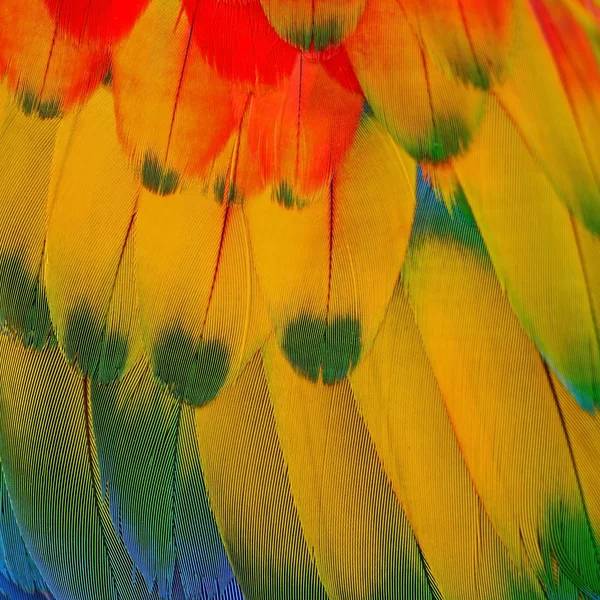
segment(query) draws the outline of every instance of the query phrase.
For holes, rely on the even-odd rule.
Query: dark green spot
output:
[[[19,100],[20,107],[23,113],[28,116],[34,112],[37,101],[33,93],[29,90],[24,90]]]
[[[145,156],[142,168],[142,183],[144,187],[150,191],[159,195],[166,195],[173,194],[176,190],[180,181],[180,175],[173,170],[164,170],[156,156],[150,153]]]
[[[122,374],[128,356],[128,343],[125,337],[117,332],[107,331],[88,305],[82,305],[69,314],[66,324],[64,342],[64,350],[71,363],[76,363],[81,371],[102,383],[107,383],[116,379]]]
[[[225,198],[227,187],[225,177],[221,176],[217,176],[213,187],[213,191],[216,199],[221,205]],[[236,203],[239,204],[243,203],[244,195],[235,184],[236,183],[231,182],[227,194],[227,201],[229,205]]]
[[[38,278],[27,269],[24,259],[20,255],[13,254],[0,257],[0,320],[7,325],[9,329],[17,332],[22,337],[24,344],[37,348],[41,348],[52,339],[50,316],[45,291]]]
[[[112,85],[112,81],[113,77],[112,70],[113,69],[109,68],[106,73],[102,81],[102,85],[109,87]]]
[[[360,324],[357,320],[350,317],[334,317],[327,326],[324,319],[303,315],[289,324],[285,330],[282,342],[282,348],[289,361],[298,371],[311,380],[316,381],[320,372],[324,383],[333,384],[343,379],[356,365],[359,359],[361,350],[361,329]]]
[[[219,392],[223,386],[229,370],[229,352],[223,343],[217,340],[201,340],[195,344],[191,336],[179,328],[168,332],[158,342],[153,353],[153,366],[155,374],[170,390],[177,398],[194,406],[200,406],[214,398]]]
[[[30,116],[37,113],[41,119],[51,119],[61,116],[60,102],[56,99],[47,100],[42,102],[29,90],[23,90],[17,97],[18,102],[21,110],[25,115]]]
[[[223,203],[225,195],[225,189],[226,185],[225,182],[225,178],[221,176],[217,176],[213,186],[213,190],[216,200],[221,204]]]
[[[41,119],[49,119],[57,117],[60,115],[60,106],[58,100],[48,100],[39,104],[38,112]]]
[[[418,150],[419,155],[416,160],[428,160],[432,162],[444,162],[448,160],[452,157],[460,154],[469,146],[472,136],[471,128],[460,118],[448,119],[442,119],[438,116],[432,133],[429,138],[425,140]]]
[[[288,209],[297,208],[302,208],[308,203],[305,199],[295,194],[293,189],[286,181],[282,181],[279,186],[275,191],[275,197],[277,202],[282,206]]]
[[[337,46],[341,42],[342,36],[342,28],[338,19],[334,18],[316,25],[303,28],[295,28],[287,32],[287,37],[291,43],[305,50],[314,50],[318,52],[325,50],[330,46]]]

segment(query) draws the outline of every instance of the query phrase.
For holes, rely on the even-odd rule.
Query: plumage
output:
[[[277,341],[295,369],[314,381],[321,375],[326,384],[342,380],[368,350],[378,329],[402,264],[412,222],[413,183],[410,172],[412,160],[394,145],[391,139],[374,120],[366,116],[358,130],[352,147],[327,187],[323,188],[310,205],[298,210],[272,198],[267,192],[247,202],[245,208],[256,269]],[[383,179],[386,187],[380,191],[379,184]],[[361,167],[365,163],[369,166],[364,172]]]
[[[495,531],[516,564],[529,563],[548,593],[560,593],[561,584],[592,590],[598,588],[597,541],[594,535],[600,523],[589,522],[585,498],[581,494],[577,475],[547,366],[521,327],[500,287],[484,249],[457,243],[451,236],[457,228],[471,229],[470,236],[477,236],[476,231],[457,210],[442,244],[433,230],[414,237],[404,270],[409,299],[426,353],[469,472]],[[567,576],[553,592],[552,555]],[[446,308],[438,304],[440,294],[447,302]],[[537,435],[530,435],[535,426]]]
[[[16,593],[19,587],[24,594],[34,595],[48,592],[46,585],[28,551],[22,538],[17,522],[13,513],[3,473],[0,478],[0,528],[1,532],[0,539],[0,591],[7,593]]]
[[[381,331],[371,352],[351,376],[351,384],[359,407],[396,496],[403,506],[441,598],[543,598],[542,590],[536,583],[526,559],[515,561],[503,543],[488,516],[485,505],[463,456],[462,442],[444,402],[445,398],[433,371],[402,281],[397,286]]]
[[[24,5],[20,0],[3,0],[0,6],[0,78],[5,78],[9,89],[14,93],[25,112],[38,112],[42,118],[51,118],[89,96],[105,75],[109,65],[109,56],[105,48],[81,43],[58,30],[55,20],[47,11],[44,0],[33,0]]]
[[[194,19],[193,36],[200,52],[207,62],[228,79],[244,84],[275,85],[291,73],[298,54],[297,50],[290,44],[278,36],[266,17],[260,5],[260,0],[232,0],[225,2],[218,0],[181,0],[189,20]]]
[[[434,593],[428,580],[425,566],[412,532],[380,466],[370,439],[357,411],[351,389],[347,380],[329,385],[321,381],[314,383],[295,372],[275,342],[271,339],[264,348],[265,369],[282,453],[288,467],[289,486],[294,497],[304,536],[315,559],[319,575],[329,597],[338,598],[412,597],[433,598]]]
[[[204,175],[232,132],[234,125],[233,114],[228,86],[206,62],[191,41],[195,24],[193,15],[188,19],[176,0],[157,0],[152,3],[137,22],[129,37],[116,47],[113,54],[112,83],[114,91],[118,133],[127,154],[137,162],[142,182],[147,189],[164,194],[172,193],[184,175]],[[140,69],[141,64],[152,64],[152,69]]]
[[[324,65],[319,62],[299,56],[289,79],[275,89],[269,88],[253,97],[248,108],[248,141],[251,153],[259,159],[263,181],[273,186],[279,202],[288,205],[303,205],[309,203],[322,188],[328,186],[330,180],[342,161],[353,140],[363,108],[364,99],[361,93],[349,90],[328,73]]]
[[[15,600],[237,600],[243,598],[590,600],[600,597],[600,153],[600,4],[593,0],[0,0],[0,598]]]
[[[562,41],[558,36],[545,3],[533,1],[521,7],[519,23],[522,41],[514,58],[511,75],[494,92],[525,143],[541,166],[558,194],[572,214],[590,229],[598,233],[600,227],[598,152],[595,140],[598,134],[597,99],[597,85],[600,63],[589,56],[589,48],[581,43],[581,30],[576,28],[564,2],[549,2],[558,8],[574,29],[569,36],[565,31]],[[578,54],[585,66],[570,63]],[[581,68],[585,68],[585,80],[582,80]],[[543,127],[543,123],[554,125]]]
[[[133,235],[135,214],[140,188],[121,150],[117,137],[112,96],[106,89],[100,88],[85,106],[61,120],[57,134],[53,163],[54,179],[51,184],[48,202],[44,264],[46,288],[50,313],[55,333],[69,360],[76,363],[82,372],[102,382],[110,381],[121,375],[127,363],[135,360],[141,349],[135,292],[135,268],[133,254]],[[98,202],[98,197],[105,197],[111,204]],[[90,285],[78,286],[77,281],[88,281]]]
[[[257,353],[249,363],[234,384],[201,411],[195,411],[196,428],[204,476],[211,505],[228,554],[246,598],[272,598],[289,597],[326,598],[312,555],[304,538],[287,477],[284,459],[277,436],[273,413],[261,355]]]
[[[234,378],[263,343],[269,332],[268,318],[259,292],[250,249],[249,232],[241,206],[215,197],[214,186],[191,186],[174,194],[166,205],[163,197],[145,190],[140,195],[136,218],[136,249],[138,296],[142,334],[152,367],[157,378],[168,386],[178,398],[199,406],[215,397],[221,389]],[[224,194],[227,199],[230,184],[227,180]]]
[[[363,13],[367,0],[302,0],[298,1],[284,0],[261,0],[261,4],[270,23],[281,36],[295,45],[305,50],[323,51],[330,46],[336,46],[353,31]]]
[[[0,100],[2,104],[2,127],[0,134],[3,151],[0,156],[0,187],[1,191],[0,216],[2,223],[0,234],[0,314],[4,323],[13,331],[18,332],[25,344],[41,347],[51,335],[51,325],[45,290],[43,271],[45,248],[46,202],[52,171],[52,159],[59,121],[25,114],[19,108],[19,100],[9,95],[4,83],[0,89]]]
[[[400,3],[383,0],[369,0],[363,17],[346,44],[348,55],[368,102],[376,117],[384,124],[395,140],[416,160],[427,162],[442,162],[463,151],[468,147],[481,114],[485,97],[480,90],[449,77],[426,54]],[[381,66],[376,69],[372,68],[373,63]],[[402,103],[396,100],[403,97]]]
[[[542,354],[582,405],[590,409],[598,399],[600,375],[600,356],[597,318],[592,298],[598,287],[588,282],[586,261],[581,253],[578,231],[570,215],[500,104],[492,101],[473,147],[467,156],[455,162],[454,167],[487,247],[499,278],[526,331],[537,344]],[[510,148],[510,152],[499,152],[490,145],[494,139]],[[511,176],[517,170],[525,175],[521,180]],[[576,320],[566,317],[577,313]]]
[[[2,467],[16,518],[27,548],[39,567],[42,576],[54,594],[60,598],[148,598],[142,577],[131,578],[136,571],[133,562],[111,524],[107,503],[102,496],[89,398],[90,381],[69,366],[56,346],[39,351],[23,347],[17,340],[4,335],[1,341],[0,416]]]
[[[399,1],[413,30],[417,33],[426,52],[443,69],[468,84],[470,83],[480,88],[487,89],[504,78],[505,72],[509,69],[513,42],[520,32],[515,6],[517,2],[510,0],[499,2],[495,0],[403,0]]]
[[[149,0],[131,0],[127,2],[118,2],[118,0],[93,0],[83,3],[73,0],[44,0],[49,12],[61,29],[68,33],[70,37],[77,41],[85,40],[99,45],[116,41],[128,34],[135,23],[148,4]]]
[[[146,359],[141,358],[120,381],[108,386],[94,383],[90,390],[91,413],[96,439],[101,488],[109,506],[112,522],[151,590],[155,584],[160,597],[176,597],[176,572],[185,597],[235,597],[241,596],[225,554],[209,505],[203,483],[199,452],[195,434],[193,410],[188,406],[182,405],[156,380]]]

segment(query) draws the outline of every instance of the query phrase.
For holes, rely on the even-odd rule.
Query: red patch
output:
[[[53,18],[57,20],[60,27],[78,41],[89,40],[108,43],[121,38],[130,32],[138,18],[146,7],[150,0],[44,0]]]
[[[207,61],[212,65],[225,77],[234,81],[265,85],[274,85],[281,81],[291,73],[299,51],[279,37],[268,21],[258,0],[183,0],[183,4],[193,28],[193,37]]]

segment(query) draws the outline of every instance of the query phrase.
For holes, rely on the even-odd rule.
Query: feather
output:
[[[0,468],[0,579],[0,591],[10,592],[12,587],[21,589],[23,593],[34,595],[38,592],[47,593],[47,587],[29,553],[22,539],[12,508],[3,474]]]
[[[356,30],[347,40],[345,48],[370,107],[398,143],[416,160],[442,162],[463,151],[468,147],[476,129],[484,104],[485,96],[481,91],[449,78],[425,53],[400,4],[386,0],[370,0]]]
[[[287,77],[291,73],[299,52],[288,43],[280,38],[268,21],[260,5],[260,0],[232,0],[225,2],[218,0],[181,0],[189,20],[194,20],[193,36],[198,48],[209,64],[229,80],[246,84],[275,85]]]
[[[135,246],[141,327],[147,353],[156,376],[169,387],[176,397],[195,405],[201,404],[215,397],[222,387],[231,382],[264,341],[269,333],[269,323],[258,289],[251,256],[247,228],[241,206],[223,200],[219,203],[211,186],[191,185],[170,197],[167,203],[163,197],[143,190],[138,203]],[[228,181],[224,196],[229,197]]]
[[[501,283],[526,330],[557,375],[583,406],[591,409],[600,398],[600,354],[597,322],[582,262],[576,234],[570,215],[501,106],[495,101],[491,101],[478,135],[469,154],[454,163],[454,167],[480,230]]]
[[[281,37],[304,50],[314,50],[318,52],[325,50],[330,46],[337,46],[354,30],[368,0],[261,0],[261,4],[271,24]]]
[[[51,176],[53,152],[58,124],[57,119],[42,119],[36,114],[25,114],[8,92],[4,84],[0,88],[0,146],[0,267],[0,319],[12,332],[18,332],[25,344],[41,347],[52,334],[43,276],[43,266],[45,250],[46,205]]]
[[[235,203],[240,206],[247,199],[264,191],[266,187],[265,178],[261,172],[260,163],[256,156],[250,143],[250,121],[251,109],[255,100],[255,92],[247,90],[244,86],[232,86],[232,95],[234,107],[235,127],[224,149],[217,157],[212,165],[208,179],[208,184],[212,189],[215,199],[219,202]]]
[[[100,88],[85,106],[62,120],[58,133],[54,157],[50,212],[46,243],[45,282],[52,321],[57,338],[71,362],[76,362],[82,372],[102,381],[110,381],[122,373],[130,356],[134,360],[141,350],[137,316],[133,253],[133,236],[136,201],[139,193],[138,185],[118,142],[111,94]]]
[[[234,384],[222,393],[212,402],[195,410],[196,429],[203,471],[212,508],[238,581],[246,598],[326,598],[312,558],[306,545],[289,486],[285,465],[279,444],[261,357],[259,352],[246,367]]]
[[[160,598],[174,598],[175,576],[180,578],[185,598],[241,598],[220,540],[218,531],[207,500],[200,464],[192,409],[177,402],[155,379],[146,359],[141,359],[119,382],[108,386],[92,383],[90,392],[92,415],[97,447],[102,489],[108,499],[113,525],[144,577],[150,590],[156,584]]]
[[[270,89],[253,97],[249,108],[248,121],[248,134],[250,149],[261,163],[263,179],[275,187],[278,199],[282,204],[302,206],[310,202],[314,194],[327,185],[351,144],[362,112],[364,99],[361,94],[353,93],[331,78],[320,63],[306,59],[301,56],[297,61],[290,78],[274,91]]]
[[[135,578],[136,571],[130,558],[111,525],[107,504],[102,500],[90,410],[89,381],[70,368],[56,346],[41,351],[25,348],[16,340],[3,335],[0,339],[0,451],[5,478],[14,512],[26,545],[53,595],[62,600],[78,600],[82,598],[142,600],[149,597],[145,590],[142,577]]]
[[[24,4],[19,0],[3,0],[0,4],[0,79],[6,76],[9,90],[16,94],[25,112],[38,112],[42,118],[53,117],[88,97],[101,82],[109,66],[108,55],[105,49],[79,43],[58,32],[56,21],[48,12],[44,0],[31,0]]]
[[[475,238],[478,232],[464,217],[447,215],[447,233],[440,237],[433,225],[412,239],[404,270],[410,303],[433,372],[467,467],[492,525],[516,564],[521,564],[523,553],[549,596],[578,597],[576,587],[584,594],[600,593],[600,567],[598,549],[578,481],[577,472],[549,378],[549,372],[535,346],[527,336],[503,293],[484,249],[470,247],[460,240],[469,228]],[[553,560],[557,562],[559,578],[555,581]],[[419,193],[434,195],[424,184]],[[452,232],[461,229],[461,233],[452,237]]]
[[[488,89],[496,82],[504,78],[512,48],[515,25],[515,0],[399,0],[414,31],[418,32],[419,38],[427,54],[447,73],[483,89]]]
[[[443,598],[475,599],[480,598],[544,598],[525,560],[515,565],[492,526],[461,453],[461,439],[457,439],[453,421],[444,404],[444,399],[434,375],[401,280],[396,288],[388,313],[372,350],[351,376],[352,389],[385,471],[414,531],[426,562]],[[442,302],[439,309],[455,314],[446,303]]]
[[[598,219],[599,215],[598,196],[600,181],[600,152],[598,148],[597,140],[600,135],[600,55],[594,53],[592,44],[586,33],[569,9],[556,0],[552,0],[545,4],[538,0],[530,0],[534,11],[554,60],[566,96],[589,164],[593,172],[595,184],[587,194],[593,194],[592,198],[578,197],[582,206],[574,205],[573,210],[591,228],[600,233]]]
[[[414,536],[381,468],[367,431],[356,409],[353,396],[347,380],[331,385],[311,381],[296,374],[272,338],[264,348],[265,369],[279,439],[288,470],[290,485],[306,541],[315,558],[319,575],[330,598],[383,598],[400,597],[433,598],[435,588],[430,582]]]
[[[343,379],[369,348],[380,324],[402,264],[411,224],[414,201],[412,161],[394,145],[390,137],[371,118],[366,118],[359,128],[352,146],[330,185],[308,206],[300,210],[282,207],[266,194],[252,199],[243,207],[248,219],[253,254],[260,283],[270,314],[277,340],[295,369],[314,381],[321,374],[324,381],[330,383]]]
[[[117,0],[88,0],[84,2],[77,0],[44,0],[50,14],[62,30],[75,40],[80,42],[85,40],[99,45],[111,43],[127,35],[146,7],[150,0],[128,0],[124,3]]]
[[[176,0],[155,0],[137,22],[131,34],[114,52],[112,78],[119,137],[127,152],[140,166],[142,182],[147,189],[164,194],[173,193],[183,175],[202,176],[206,175],[212,162],[225,145],[233,130],[234,124],[229,86],[203,59],[191,38],[195,23],[192,16],[189,21]],[[146,64],[153,64],[151,69],[139,68]]]
[[[564,431],[564,436],[569,446],[578,483],[582,495],[585,500],[585,506],[590,526],[593,531],[597,547],[600,542],[600,497],[597,492],[598,468],[600,457],[600,421],[596,415],[582,410],[575,399],[566,389],[555,375],[550,373],[550,383]]]
[[[566,12],[561,14],[562,27],[572,26],[575,30],[569,33],[556,31],[557,22],[545,7],[551,3],[532,0],[519,10],[520,43],[516,51],[510,76],[494,92],[528,150],[540,166],[559,197],[575,217],[596,233],[600,232],[600,156],[597,140],[600,135],[600,114],[598,110],[598,92],[600,88],[599,62],[595,62],[581,32]]]

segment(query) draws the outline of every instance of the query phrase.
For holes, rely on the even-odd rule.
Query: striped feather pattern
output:
[[[600,334],[600,155],[597,144],[600,106],[600,8],[596,0],[86,0],[0,0],[0,598],[39,600],[218,600],[281,598],[477,600],[487,598],[591,600],[600,596]]]

